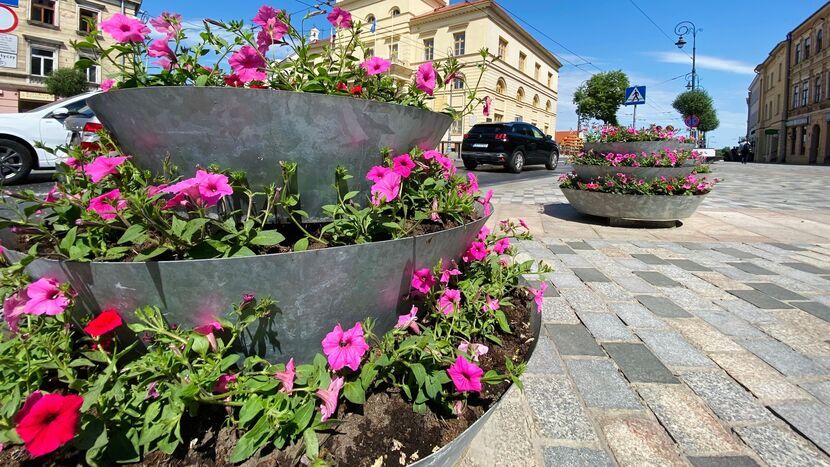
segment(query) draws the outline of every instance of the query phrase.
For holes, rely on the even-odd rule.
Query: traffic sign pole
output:
[[[633,114],[633,119],[632,128],[635,128],[636,130],[636,121],[637,109],[637,105],[634,105]]]

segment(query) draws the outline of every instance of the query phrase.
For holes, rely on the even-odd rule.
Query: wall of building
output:
[[[785,86],[787,82],[786,77],[787,70],[786,65],[787,51],[786,42],[782,42],[772,51],[766,61],[756,69],[760,78],[760,111],[758,128],[756,134],[755,162],[777,162],[784,153],[783,135],[787,94]]]

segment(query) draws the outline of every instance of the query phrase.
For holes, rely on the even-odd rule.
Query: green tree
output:
[[[620,70],[596,73],[587,81],[578,87],[574,95],[573,101],[577,108],[577,114],[583,117],[597,119],[609,124],[618,125],[616,114],[619,108],[623,104],[625,97],[625,90],[629,85],[629,80],[626,74]]]
[[[70,97],[87,91],[89,87],[85,74],[81,71],[73,68],[61,68],[53,71],[45,80],[45,84],[49,93],[59,97]]]
[[[684,117],[691,115],[696,115],[700,120],[698,127],[699,131],[706,132],[715,130],[720,124],[711,96],[705,90],[699,89],[684,92],[678,95],[672,104],[674,109]]]

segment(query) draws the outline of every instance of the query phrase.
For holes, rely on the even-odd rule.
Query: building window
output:
[[[453,79],[453,89],[464,89],[464,80],[461,78],[459,78],[458,77]]]
[[[390,15],[393,17],[399,16],[401,12],[399,8],[397,7],[393,7],[390,11]]]
[[[524,101],[525,93],[523,88],[521,87],[520,87],[517,92],[516,99],[520,103]]]
[[[538,95],[534,95],[533,100],[533,105],[536,109],[537,108],[540,106],[540,99]]]
[[[504,79],[500,77],[497,81],[496,86],[496,91],[498,94],[502,94],[502,95],[506,93],[506,83]]]
[[[816,35],[816,53],[820,52],[823,46],[823,30],[824,29],[819,29]],[[822,27],[823,28],[823,24]]]
[[[809,58],[810,54],[811,39],[809,35],[804,39],[804,60],[806,60]]]
[[[818,75],[815,79],[814,92],[813,90],[814,103],[818,103],[821,99],[821,94],[822,80],[820,75]]]
[[[540,81],[541,69],[541,65],[538,63],[536,63],[535,66],[534,74],[534,78],[536,81]]]
[[[398,43],[390,43],[389,46],[389,54],[390,60],[394,61],[398,60]]]
[[[519,70],[523,72],[525,71],[526,62],[526,58],[527,58],[526,54],[520,52],[519,57]]]
[[[522,116],[518,115],[515,116],[515,121],[518,122],[522,122],[523,120]]]
[[[796,45],[795,52],[795,56],[794,60],[795,64],[798,64],[800,62],[801,54],[801,44],[799,43],[797,44]]]
[[[373,57],[374,55],[374,48],[372,47],[370,47],[365,49],[365,57]]]
[[[802,84],[802,89],[801,106],[805,106],[808,104],[809,88],[809,82],[808,80],[804,80]]]
[[[547,76],[547,86],[548,88],[552,88],[552,81],[553,75],[550,71]]]
[[[32,47],[30,52],[31,74],[37,76],[46,76],[53,72],[55,60],[55,51],[47,49],[35,47]]]
[[[501,114],[494,114],[494,122],[503,122],[503,115]]]
[[[503,60],[505,60],[507,55],[507,49],[508,43],[505,39],[500,37],[499,40],[498,53],[499,57]]]
[[[797,82],[793,87],[793,91],[792,108],[796,108],[800,106],[798,104],[799,102],[800,86]]]
[[[99,13],[98,11],[85,8],[79,8],[79,20],[78,31],[89,33],[95,28],[99,21]]]
[[[84,70],[88,83],[100,83],[99,76],[99,72],[100,70],[98,65],[93,65]]]
[[[550,99],[546,103],[545,107],[545,111],[547,112],[551,112],[552,106]]]
[[[465,54],[465,32],[462,32],[453,34],[454,42],[454,55],[459,56]]]
[[[434,38],[433,38],[423,40],[424,50],[424,61],[432,61],[434,58]]]
[[[778,81],[780,82],[782,78],[782,63],[779,63],[778,66]]]
[[[801,129],[801,136],[800,155],[804,155],[806,151],[807,139],[807,126],[802,126]]]
[[[776,97],[775,110],[775,115],[778,115],[780,111],[780,106],[781,96],[779,93]]]
[[[31,15],[30,19],[33,21],[46,24],[55,25],[55,17],[56,0],[31,0]]]

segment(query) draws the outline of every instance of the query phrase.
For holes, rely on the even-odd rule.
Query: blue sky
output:
[[[683,20],[691,20],[701,30],[697,37],[697,65],[700,85],[712,94],[722,127],[709,135],[710,145],[716,147],[736,144],[738,137],[746,133],[746,101],[747,89],[754,75],[753,69],[786,34],[824,4],[824,0],[699,0],[695,1],[633,0],[669,37],[656,26],[628,0],[579,1],[569,0],[498,0],[522,26],[560,58],[564,65],[560,71],[558,131],[576,127],[576,118],[572,98],[573,90],[594,72],[620,69],[628,74],[633,84],[647,85],[647,105],[638,107],[638,126],[649,122],[682,125],[682,120],[671,107],[672,99],[686,88],[685,74],[691,72],[691,59],[675,47],[674,25]],[[220,19],[251,19],[263,0],[254,0],[173,2],[169,0],[145,0],[142,8],[153,17],[165,9],[181,13],[186,20],[198,20],[205,17]],[[313,0],[283,0],[267,2],[272,6],[303,14]],[[620,122],[631,123],[631,107],[620,109]],[[308,24],[319,23],[321,30],[328,31],[322,16]],[[688,37],[687,53],[691,54],[691,41]]]

